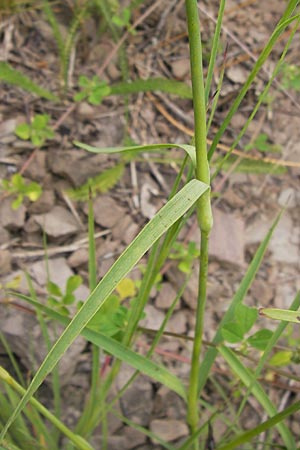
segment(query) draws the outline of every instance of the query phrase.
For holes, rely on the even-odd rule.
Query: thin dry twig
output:
[[[73,243],[68,245],[62,246],[51,247],[47,249],[47,255],[52,256],[63,253],[70,253],[75,251],[88,245],[88,238],[85,238],[78,240]],[[30,259],[38,257],[45,257],[45,249],[37,249],[39,250],[23,251],[14,251],[12,255],[16,259]],[[95,239],[108,235],[110,232],[110,230],[105,230],[95,234]]]

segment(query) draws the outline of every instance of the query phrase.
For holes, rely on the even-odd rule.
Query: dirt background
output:
[[[106,98],[99,107],[83,102],[70,110],[73,95],[78,89],[78,76],[98,74],[111,84],[122,79],[118,59],[113,55],[114,43],[107,31],[97,32],[102,19],[91,17],[82,24],[69,73],[70,91],[65,101],[58,105],[37,98],[17,88],[1,84],[0,125],[0,177],[6,178],[19,171],[29,180],[40,182],[44,192],[37,202],[26,201],[16,212],[11,209],[11,198],[2,194],[0,209],[0,273],[2,286],[18,278],[18,290],[28,293],[24,270],[31,275],[38,297],[45,298],[46,271],[43,244],[43,228],[47,237],[50,278],[63,289],[69,276],[76,273],[83,277],[85,283],[75,292],[80,300],[88,295],[87,207],[85,202],[75,202],[65,193],[68,189],[78,187],[94,176],[117,164],[118,156],[93,155],[74,147],[72,142],[76,140],[100,147],[121,146],[126,134],[136,143],[189,142],[193,123],[192,102],[161,93],[132,95],[126,116],[126,100],[119,96]],[[248,306],[269,306],[288,308],[300,286],[299,275],[300,224],[299,159],[300,128],[299,123],[300,97],[296,92],[281,89],[280,76],[269,92],[272,100],[268,106],[264,104],[237,147],[242,150],[262,133],[268,134],[270,143],[281,146],[280,154],[265,155],[291,163],[283,175],[222,171],[212,185],[217,194],[213,202],[215,226],[211,241],[205,339],[210,340],[246,270],[248,264],[279,210],[285,205],[286,211],[276,230],[261,268],[246,299]],[[99,279],[141,228],[165,202],[179,168],[177,150],[171,164],[153,162],[149,155],[127,164],[123,176],[113,189],[96,197],[94,201],[97,243],[98,275]],[[134,12],[133,21],[145,15],[135,34],[126,38],[129,78],[165,77],[190,82],[184,1],[161,1],[154,3],[146,2]],[[223,62],[224,48],[228,45],[224,83],[209,138],[213,136],[249,73],[255,59],[280,17],[284,7],[283,1],[253,1],[228,1],[222,33],[222,43],[214,76],[212,93],[216,87]],[[54,92],[59,92],[58,60],[56,45],[50,28],[38,7],[2,19],[0,57],[41,85]],[[185,406],[176,396],[141,375],[117,405],[121,414],[156,433],[167,441],[178,443],[188,435],[184,422]],[[41,344],[41,332],[34,315],[16,300],[8,305],[5,294],[1,301],[0,327],[27,374],[35,369],[44,357],[45,349]],[[85,341],[79,338],[59,365],[63,383],[63,420],[71,426],[77,421],[89,385],[91,356]],[[153,290],[143,326],[158,329],[182,281],[180,273],[175,262],[164,267],[161,290]],[[288,38],[288,33],[277,46],[226,131],[221,143],[230,146],[248,117]],[[181,339],[164,337],[153,359],[167,365],[186,381],[188,375],[191,344]],[[50,113],[56,136],[39,150],[14,135],[16,124],[29,121],[37,113]],[[157,449],[161,448],[141,433],[126,426],[121,420],[112,415],[109,422],[109,449]],[[195,317],[197,274],[196,270],[166,330],[188,336],[192,334]],[[242,387],[232,383],[230,372],[221,360],[214,368],[212,378],[204,394],[204,401],[224,409],[224,402],[215,389],[216,380],[225,390],[235,407],[241,400],[233,394]],[[271,399],[283,408],[299,394],[299,382],[276,374],[270,381],[262,379]],[[201,2],[204,49],[208,58],[218,3]],[[247,404],[239,424],[246,429],[266,419],[256,400]],[[200,242],[195,220],[193,216],[181,236],[184,242]],[[67,1],[65,7],[57,9],[62,30],[67,28],[71,12]],[[224,423],[217,419],[211,431],[217,443],[226,431]],[[296,38],[288,53],[288,62],[295,65],[299,60],[299,47]],[[141,353],[145,353],[152,338],[141,333],[135,344]],[[118,390],[133,371],[124,366],[114,388]],[[46,385],[40,392],[40,398],[50,404]],[[2,348],[0,361],[9,368],[8,356]],[[96,432],[92,445],[100,449],[101,439]],[[295,365],[287,369],[297,376],[300,369]],[[289,423],[297,436],[299,429],[293,420]],[[249,154],[260,158],[262,154],[254,149]],[[226,415],[230,422],[231,414],[229,408]],[[133,277],[141,276],[135,271]]]

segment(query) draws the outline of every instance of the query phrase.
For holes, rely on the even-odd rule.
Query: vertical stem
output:
[[[194,111],[195,133],[196,163],[196,178],[201,181],[209,185],[210,183],[210,172],[207,158],[206,129],[206,111],[205,92],[203,76],[202,59],[202,50],[198,9],[196,0],[186,0],[186,9],[190,50],[191,76],[192,80],[193,102]],[[212,227],[212,217],[210,201],[210,191],[202,196],[198,202],[198,220],[201,231],[209,233]]]
[[[201,231],[201,244],[200,265],[199,278],[198,293],[196,317],[196,322],[194,334],[194,341],[192,355],[192,359],[188,392],[188,413],[187,420],[192,433],[196,432],[199,426],[198,395],[198,384],[200,365],[200,359],[204,326],[204,318],[206,302],[206,290],[208,267],[208,248],[209,238],[207,233]],[[195,449],[197,449],[198,445],[195,445]]]
[[[206,301],[206,289],[208,265],[208,252],[209,234],[213,223],[210,200],[210,193],[209,191],[201,197],[197,205],[197,214],[201,236],[200,266],[198,292],[196,319],[194,342],[188,392],[187,419],[191,432],[194,433],[197,429],[199,425],[198,396],[198,382],[200,366],[200,360],[204,323],[204,316]],[[195,129],[196,169],[196,178],[205,183],[210,185],[210,174],[207,156],[206,133],[206,108],[202,61],[202,50],[199,17],[198,12],[197,0],[185,0],[190,50],[191,71]],[[195,441],[194,446],[195,450],[199,449],[199,444]]]

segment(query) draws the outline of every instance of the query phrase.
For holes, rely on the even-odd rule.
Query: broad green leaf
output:
[[[55,366],[71,344],[82,331],[94,315],[102,306],[121,280],[125,277],[146,252],[180,217],[186,213],[203,194],[209,190],[209,186],[197,180],[192,180],[170,200],[161,209],[145,227],[125,250],[98,284],[57,341],[49,352],[33,379],[24,396],[7,423],[4,427],[0,436],[2,440],[10,426],[23,409],[31,397]],[[179,380],[175,377],[176,382],[172,384],[174,390],[184,396],[184,390]],[[162,377],[164,385],[166,380]]]
[[[190,158],[195,168],[196,165],[196,156],[195,147],[191,145],[183,144],[162,144],[142,145],[122,147],[118,147],[98,148],[76,141],[74,141],[74,145],[84,149],[93,153],[104,153],[102,154],[111,153],[119,153],[127,151],[134,151],[141,152],[139,151],[147,152],[152,151],[157,152],[158,150],[162,150],[172,148],[176,148],[183,149],[187,154]]]
[[[237,305],[237,306],[234,313],[235,315],[235,319],[242,328],[244,334],[248,332],[251,329],[255,322],[258,316],[258,312],[256,308],[251,308],[241,303]]]
[[[284,366],[290,364],[293,355],[292,351],[279,351],[269,360],[269,364],[275,366]]]
[[[227,324],[222,328],[222,335],[225,341],[226,341],[230,343],[237,343],[243,340],[244,332],[243,326],[235,322],[231,322]]]
[[[248,338],[247,341],[249,345],[259,350],[264,351],[266,348],[270,340],[273,335],[273,331],[266,329],[262,329],[257,332]]]
[[[276,408],[271,401],[259,383],[249,369],[241,363],[237,356],[236,356],[232,350],[222,345],[218,346],[218,350],[232,370],[238,377],[242,381],[245,386],[251,390],[251,392],[262,406],[267,414],[271,417],[277,414],[278,412]],[[291,432],[287,426],[283,423],[278,423],[277,428],[285,444],[288,449],[296,449],[296,446],[294,438]]]
[[[9,84],[15,85],[23,89],[39,96],[40,97],[55,101],[56,103],[60,99],[49,91],[41,87],[34,83],[27,77],[20,72],[14,69],[8,64],[4,62],[0,62],[0,80]]]
[[[267,317],[274,320],[278,320],[296,323],[300,324],[300,311],[292,311],[283,309],[269,308],[260,308],[259,310],[259,314]]]

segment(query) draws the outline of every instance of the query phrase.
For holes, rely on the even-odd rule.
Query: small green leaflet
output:
[[[259,310],[259,314],[263,316],[267,317],[271,319],[285,321],[289,322],[298,323],[300,324],[300,311],[292,311],[283,309],[269,308],[260,308]]]

